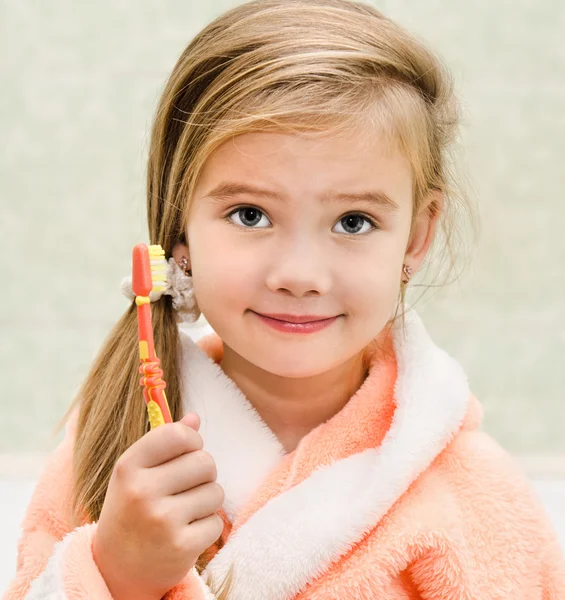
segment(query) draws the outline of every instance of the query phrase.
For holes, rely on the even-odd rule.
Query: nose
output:
[[[286,291],[297,297],[308,295],[324,295],[328,293],[331,287],[331,270],[330,257],[312,237],[302,236],[280,244],[275,253],[267,276],[266,285],[272,292]]]

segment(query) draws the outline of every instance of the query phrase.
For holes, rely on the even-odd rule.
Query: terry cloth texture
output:
[[[388,360],[370,344],[364,357],[370,369],[366,380],[339,413],[307,434],[290,454],[219,365],[224,345],[215,332],[195,342],[181,329],[181,372],[184,412],[197,412],[201,418],[200,433],[217,466],[217,480],[225,491],[223,546],[209,548],[210,563],[201,577],[193,570],[164,596],[166,600],[201,600],[214,598],[206,584],[208,575],[221,582],[231,567],[235,570],[230,600],[558,600],[565,600],[565,560],[548,515],[521,467],[497,442],[481,430],[482,406],[469,389],[467,378],[460,364],[433,343],[416,311],[407,313],[405,337],[400,326],[395,326]],[[97,523],[87,523],[73,530],[69,525],[69,500],[74,424],[70,419],[64,440],[50,457],[27,510],[18,549],[17,574],[4,600],[63,600],[112,598],[92,558],[91,543]]]

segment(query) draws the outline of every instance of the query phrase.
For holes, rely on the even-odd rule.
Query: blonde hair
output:
[[[449,149],[455,140],[460,119],[451,76],[439,58],[421,42],[368,4],[346,0],[256,0],[237,6],[210,22],[188,45],[176,63],[162,93],[152,126],[147,173],[147,214],[150,243],[162,245],[168,258],[176,242],[187,242],[184,234],[194,189],[205,161],[218,146],[236,135],[254,131],[305,132],[311,134],[346,133],[369,124],[378,127],[386,141],[408,156],[413,170],[413,217],[422,209],[433,211],[438,207],[424,204],[427,192],[441,189],[445,199],[439,222],[445,240],[435,264],[443,264],[448,257],[455,266],[454,237],[458,232],[456,215],[462,208],[474,225],[471,198],[456,187]],[[126,449],[148,431],[147,412],[139,384],[136,311],[133,303],[109,334],[79,392],[61,422],[59,429],[75,407],[79,407],[73,465],[75,524],[98,519],[115,462]],[[176,319],[169,296],[152,305],[155,341],[167,382],[167,394],[174,421],[183,417],[178,375],[178,335]],[[200,557],[196,567],[201,573],[209,560],[210,551]],[[401,304],[404,308],[406,290],[401,285]],[[219,597],[228,598],[225,587]]]

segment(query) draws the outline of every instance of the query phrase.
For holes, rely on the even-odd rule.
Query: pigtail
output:
[[[149,430],[147,411],[140,384],[136,306],[133,302],[114,327],[100,349],[92,367],[73,402],[63,418],[63,422],[78,408],[73,461],[73,485],[72,506],[74,527],[99,519],[112,471],[116,462],[123,452]],[[178,367],[178,332],[175,314],[170,297],[165,297],[152,305],[152,314],[156,352],[160,359],[167,385],[167,396],[173,420],[182,419],[182,404],[179,390]]]

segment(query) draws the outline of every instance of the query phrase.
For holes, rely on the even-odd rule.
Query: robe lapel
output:
[[[330,419],[316,427],[303,437],[294,451],[284,457],[252,496],[251,501],[241,508],[233,524],[232,531],[236,530],[266,502],[310,476],[313,471],[371,447],[379,446],[390,426],[395,409],[394,389],[397,373],[396,361],[390,337],[388,336],[383,350],[376,351],[374,343],[365,351],[363,361],[368,367],[369,375],[342,409]]]
[[[230,598],[237,600],[291,599],[308,583],[319,576],[376,525],[422,471],[426,469],[460,428],[467,410],[470,394],[466,375],[458,363],[433,343],[417,313],[413,310],[406,314],[406,339],[398,323],[393,331],[396,377],[394,384],[394,409],[389,426],[381,442],[341,457],[322,460],[314,470],[295,470],[285,489],[265,501],[244,520],[237,522],[225,545],[210,562],[205,571],[221,582],[232,565],[235,577]],[[204,448],[214,456],[218,471],[218,481],[225,491],[225,513],[233,521],[271,473],[285,461],[298,460],[299,452],[285,456],[282,446],[232,380],[227,377],[216,362],[221,342],[214,333],[204,344],[209,355],[185,334],[180,338],[183,347],[182,376],[184,411],[196,411],[200,416]],[[358,392],[338,417],[360,418],[373,381],[370,374]],[[296,449],[315,449],[316,431]]]
[[[204,449],[213,456],[217,469],[217,481],[224,489],[225,497],[223,509],[231,523],[240,510],[267,475],[281,460],[285,454],[284,448],[275,435],[260,417],[258,413],[232,380],[225,374],[217,362],[221,359],[222,343],[215,332],[196,344],[187,333],[180,330],[182,350],[180,380],[183,399],[183,413],[196,412],[201,420],[199,432],[203,439]]]

